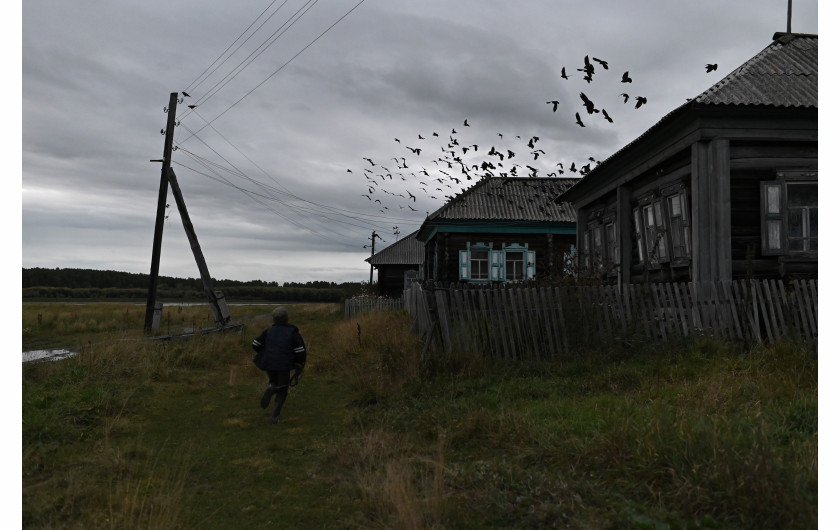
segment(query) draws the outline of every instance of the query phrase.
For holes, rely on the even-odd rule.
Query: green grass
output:
[[[244,332],[162,343],[136,340],[145,308],[114,304],[82,306],[24,304],[24,341],[65,345],[91,343],[71,360],[23,365],[23,523],[26,528],[647,528],[815,528],[817,520],[817,361],[806,349],[789,343],[742,352],[710,340],[673,348],[649,346],[641,353],[622,351],[582,353],[554,363],[515,363],[486,360],[472,354],[432,355],[420,363],[421,341],[409,333],[410,317],[400,312],[344,321],[338,304],[289,305],[293,322],[301,328],[311,354],[306,373],[290,394],[280,426],[267,424],[267,412],[257,406],[266,377],[251,364],[250,341],[269,323],[267,306],[235,307],[233,316],[245,326]],[[200,319],[209,309],[186,308],[169,318]]]

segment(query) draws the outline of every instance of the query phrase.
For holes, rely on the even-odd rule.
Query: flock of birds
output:
[[[590,155],[582,162],[573,162],[566,167],[562,162],[555,163],[550,171],[546,169],[545,159],[539,164],[535,162],[547,153],[538,146],[540,139],[537,135],[524,139],[518,135],[508,135],[508,142],[513,141],[515,145],[501,145],[505,138],[504,133],[497,133],[501,147],[493,145],[488,148],[465,138],[462,133],[471,126],[466,118],[458,129],[452,127],[445,133],[418,134],[416,139],[394,138],[394,142],[404,149],[385,162],[364,156],[361,170],[346,169],[347,173],[363,176],[365,189],[360,195],[363,202],[369,201],[382,216],[391,217],[410,215],[423,209],[417,202],[420,195],[436,201],[451,201],[458,198],[462,190],[486,178],[539,177],[584,176],[601,162]],[[609,71],[609,62],[587,55],[579,72],[583,72],[582,79],[588,84],[592,83],[598,70]],[[599,106],[581,90],[580,97],[587,118],[598,115],[611,124],[615,121],[603,106]],[[625,105],[634,97],[637,110],[647,103],[647,97],[623,92],[618,95]],[[624,71],[617,83],[629,86],[633,81],[628,71]],[[554,113],[561,107],[561,100],[546,101]],[[579,111],[575,111],[575,123],[581,127],[586,127]],[[706,64],[707,74],[717,68],[717,64]],[[565,66],[561,70],[561,79],[569,80]],[[546,196],[542,198],[550,202],[554,198]]]

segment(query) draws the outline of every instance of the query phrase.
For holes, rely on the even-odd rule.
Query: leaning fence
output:
[[[345,319],[356,318],[375,312],[386,311],[394,311],[404,309],[405,306],[402,298],[393,299],[381,298],[362,298],[358,299],[345,299]]]
[[[545,359],[558,358],[571,351],[635,340],[668,340],[703,335],[742,343],[773,342],[782,338],[806,341],[815,348],[817,337],[817,281],[743,280],[730,282],[690,283],[632,284],[609,286],[570,286],[476,289],[461,285],[437,285],[430,288],[415,284],[404,292],[405,306],[413,317],[415,329],[425,337],[427,347],[439,347],[446,351],[479,351],[496,358],[511,359]]]

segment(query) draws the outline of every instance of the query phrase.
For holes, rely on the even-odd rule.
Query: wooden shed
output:
[[[578,218],[578,243],[582,264],[621,283],[648,281],[722,281],[745,278],[817,277],[818,63],[818,40],[816,35],[776,33],[771,44],[707,90],[665,116],[650,129],[598,165],[577,184],[557,197],[558,203],[572,202]]]
[[[380,296],[401,296],[404,290],[411,282],[419,279],[419,273],[423,258],[423,244],[416,239],[417,230],[365,260],[373,266],[377,271],[378,291]]]
[[[577,179],[561,178],[496,178],[483,179],[453,198],[441,208],[427,217],[419,229],[417,237],[424,247],[423,267],[424,279],[439,282],[501,283],[550,278],[563,274],[565,262],[574,248],[575,236],[575,213],[569,204],[552,200]]]

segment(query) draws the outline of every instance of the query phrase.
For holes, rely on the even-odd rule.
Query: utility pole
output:
[[[375,253],[375,243],[376,237],[384,241],[374,230],[370,238],[371,244],[371,259]],[[370,275],[369,284],[372,285],[373,277],[373,265],[371,261],[370,270]],[[363,247],[366,248],[367,246]]]
[[[155,308],[159,271],[162,238],[168,189],[170,164],[178,97],[178,93],[173,91],[170,95],[169,105],[166,111],[168,115],[165,136],[165,141],[162,164],[155,228],[154,235],[149,287],[147,297],[147,302],[144,325],[145,333],[151,332]]]
[[[144,331],[148,333],[154,331],[153,327],[158,283],[162,236],[168,190],[171,185],[181,218],[200,273],[206,295],[218,327],[223,327],[229,323],[231,319],[226,304],[221,304],[219,300],[223,298],[222,292],[216,293],[212,287],[212,280],[210,275],[191,221],[175,174],[171,167],[171,156],[175,122],[176,109],[178,101],[178,93],[171,93],[169,106],[167,110],[168,114],[163,160],[158,160],[163,163],[157,210],[149,288],[144,326]]]

